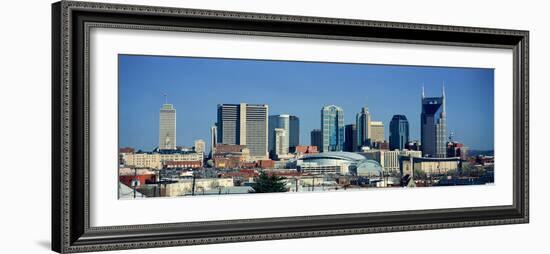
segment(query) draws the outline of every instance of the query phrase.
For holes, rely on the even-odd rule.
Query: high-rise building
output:
[[[222,104],[218,105],[217,125],[218,143],[232,145],[245,145],[250,151],[251,158],[255,160],[268,158],[268,106],[264,104],[250,104],[242,103],[240,104]]]
[[[217,112],[217,143],[222,144],[239,144],[240,140],[240,116],[239,112],[240,106],[237,104],[224,104],[218,105]]]
[[[380,143],[385,141],[385,127],[383,122],[379,121],[371,121],[371,136],[370,134],[371,143]]]
[[[210,157],[212,157],[215,152],[215,148],[217,144],[218,141],[217,136],[217,126],[215,125],[211,127],[210,132],[211,135],[210,140]]]
[[[421,136],[422,152],[424,156],[429,157],[446,158],[446,120],[445,103],[446,105],[445,90],[443,86],[441,97],[425,97],[424,92],[424,88],[422,88],[422,96],[421,100],[422,104],[421,123]]]
[[[312,130],[310,135],[311,141],[311,146],[313,146],[317,147],[318,152],[321,149],[322,145],[322,133],[320,129],[315,129],[313,130]]]
[[[203,156],[204,156],[205,148],[206,145],[204,140],[200,139],[194,141],[194,151],[199,154]]]
[[[300,145],[300,137],[299,139],[300,133],[300,129],[299,118],[296,116],[290,115],[290,122],[289,141],[289,149],[293,151],[293,149],[294,151],[296,146]]]
[[[406,149],[407,144],[409,141],[409,124],[406,116],[402,115],[394,115],[391,120],[389,129],[390,133],[389,140],[390,146],[390,150],[394,150],[396,149],[401,150]]]
[[[287,144],[288,137],[287,132],[285,129],[279,128],[275,128],[274,131],[274,149],[271,153],[276,157],[289,154],[288,153],[288,142]]]
[[[366,146],[370,146],[371,134],[371,116],[368,107],[363,107],[360,113],[357,114],[356,117],[357,141],[358,149],[359,151],[361,147]]]
[[[352,152],[356,151],[358,147],[357,142],[357,134],[356,125],[354,124],[347,124],[349,125],[345,125],[345,136],[344,147],[344,151]]]
[[[284,150],[288,153],[289,145],[290,121],[290,116],[285,114],[281,115],[275,115],[269,116],[268,127],[268,146],[271,157],[275,158],[277,154],[280,155],[280,148],[277,146],[282,146]],[[284,132],[281,138],[281,142],[278,144],[276,144],[276,140],[277,136],[276,129],[282,129]]]
[[[333,105],[329,105],[323,107],[321,111],[321,121],[322,141],[321,152],[334,151],[343,151],[344,135],[344,113],[343,109],[337,106]]]
[[[166,104],[161,107],[159,121],[159,149],[164,150],[172,150],[176,149],[176,110],[172,104]]]

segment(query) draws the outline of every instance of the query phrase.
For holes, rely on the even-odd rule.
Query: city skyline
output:
[[[456,139],[475,149],[493,150],[493,70],[487,69],[347,64],[198,58],[137,56],[122,55],[118,57],[120,66],[119,87],[119,128],[126,130],[120,133],[119,144],[149,151],[158,145],[152,140],[159,137],[158,122],[158,108],[163,104],[164,94],[168,95],[167,101],[178,111],[177,134],[178,146],[191,146],[196,139],[210,140],[210,127],[216,122],[216,108],[217,104],[234,103],[265,104],[269,106],[269,115],[290,114],[300,118],[300,144],[305,145],[309,144],[311,130],[321,128],[320,108],[333,104],[342,108],[344,112],[344,125],[356,123],[356,115],[364,107],[368,107],[373,121],[380,121],[384,124],[385,140],[389,140],[389,123],[395,114],[405,115],[410,122],[410,140],[420,140],[420,87],[424,86],[428,96],[438,95],[444,81],[447,94],[447,131],[454,134]],[[473,124],[465,125],[465,120]]]

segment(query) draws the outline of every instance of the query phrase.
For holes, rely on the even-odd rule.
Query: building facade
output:
[[[217,123],[218,143],[232,145],[245,145],[250,151],[250,156],[254,159],[266,159],[268,156],[268,106],[264,104],[250,104],[243,103],[239,104],[222,104],[218,105],[218,121]]]
[[[290,115],[289,120],[290,125],[289,136],[289,147],[290,151],[294,151],[296,146],[300,145],[300,122],[298,117],[296,116]]]
[[[282,152],[287,155],[289,148],[290,119],[289,115],[283,114],[285,115],[275,115],[269,116],[268,129],[269,134],[268,143],[270,157],[274,158],[278,155],[282,155]]]
[[[371,121],[371,136],[370,134],[371,143],[380,143],[385,141],[385,127],[383,122],[379,121]]]
[[[322,133],[320,129],[315,129],[311,131],[310,136],[311,141],[311,145],[317,147],[318,151],[319,149],[319,152],[322,146]]]
[[[200,161],[167,161],[163,162],[163,168],[170,169],[178,169],[182,168],[189,169],[194,169],[201,168],[202,166],[202,162]]]
[[[208,179],[194,179],[196,180],[188,179],[182,179],[177,182],[164,185],[161,186],[161,196],[166,197],[173,197],[189,195],[195,194],[200,195],[205,191],[213,189],[221,188],[225,188],[234,186],[233,179],[231,178],[210,178]],[[194,186],[195,190],[192,189]]]
[[[447,174],[451,171],[457,171],[460,167],[460,158],[441,158],[411,157],[402,156],[400,159],[400,170],[402,175],[413,175],[415,170],[431,175],[443,175]]]
[[[422,153],[420,151],[400,150],[369,150],[362,153],[365,157],[369,159],[374,160],[380,163],[386,172],[391,173],[395,173],[399,172],[400,168],[400,157],[413,157],[417,158],[422,157]]]
[[[461,143],[454,141],[447,143],[447,157],[458,157],[462,160],[464,161],[468,159],[468,147],[465,146]]]
[[[400,154],[400,152],[399,151],[377,150],[368,150],[361,153],[364,156],[368,159],[370,159],[378,162],[383,167],[385,172],[397,172],[399,169],[399,162],[398,158]]]
[[[303,155],[308,154],[315,154],[319,153],[318,148],[317,146],[297,146],[295,149],[296,158],[301,158]]]
[[[218,144],[213,151],[215,151],[212,157],[214,164],[214,168],[238,168],[242,166],[246,162],[250,162],[250,151],[246,146],[242,145],[234,145]]]
[[[421,142],[418,140],[413,140],[415,141],[410,141],[407,143],[405,148],[409,150],[412,150],[421,151]]]
[[[323,107],[321,111],[321,123],[322,141],[321,152],[334,151],[343,151],[344,135],[344,113],[343,109],[337,106],[333,105],[329,105]]]
[[[202,155],[203,157],[205,152],[206,146],[206,144],[204,140],[200,139],[194,141],[194,146],[193,150],[197,153]]]
[[[210,132],[211,136],[210,137],[210,156],[211,158],[214,153],[216,151],[214,151],[218,141],[217,136],[217,125],[216,127],[215,125],[211,127]]]
[[[222,144],[240,144],[240,104],[223,104],[218,106],[217,111],[217,143]]]
[[[345,136],[344,147],[344,151],[351,152],[352,152],[356,151],[358,147],[357,142],[357,132],[356,125],[354,124],[349,124],[345,126]]]
[[[362,146],[369,146],[370,148],[371,130],[371,116],[368,107],[363,107],[360,113],[357,114],[356,117],[357,141],[358,149],[359,151]]]
[[[288,153],[288,137],[287,132],[285,129],[279,128],[275,128],[274,131],[274,148],[272,152],[273,152],[274,157],[279,158],[280,156],[287,155]]]
[[[407,144],[409,141],[409,124],[406,116],[402,115],[394,115],[391,120],[389,129],[390,133],[389,140],[390,150],[396,150],[394,149],[401,150],[406,149]]]
[[[445,104],[446,102],[445,91],[443,87],[441,97],[425,97],[424,93],[424,89],[422,89],[422,94],[421,133],[421,137],[422,151],[424,156],[428,157],[445,158],[446,156],[446,132],[447,134]]]
[[[159,118],[159,149],[164,150],[172,150],[176,149],[176,110],[172,104],[164,104],[161,108]]]
[[[124,157],[124,165],[130,167],[136,168],[161,169],[163,168],[165,162],[181,162],[186,161],[192,163],[198,163],[202,167],[203,156],[201,154],[194,152],[185,152],[177,150],[159,150],[159,152],[136,153],[130,154],[126,154]]]

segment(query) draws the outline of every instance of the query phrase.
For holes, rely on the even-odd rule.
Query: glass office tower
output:
[[[322,143],[321,152],[334,151],[343,151],[344,135],[345,135],[344,128],[344,113],[343,109],[337,106],[333,105],[329,105],[322,108],[321,113],[321,121]]]
[[[424,88],[422,88],[422,96],[421,100],[422,102],[421,125],[421,142],[422,152],[425,157],[429,157],[446,158],[446,116],[445,107],[446,99],[444,87],[442,87],[442,97],[425,97],[424,92]]]
[[[296,116],[290,115],[289,121],[290,121],[289,143],[289,149],[294,152],[296,145],[297,147],[300,143],[300,137],[299,139],[300,133],[300,129],[299,118]]]
[[[409,124],[406,116],[402,115],[394,115],[391,120],[389,128],[390,132],[389,141],[390,150],[394,150],[396,149],[401,150],[405,149],[406,144],[409,142]]]
[[[270,154],[273,158],[277,155],[283,155],[288,154],[289,150],[290,124],[290,116],[286,114],[281,115],[275,115],[269,116],[268,130],[269,136],[268,140],[269,146],[268,144]],[[279,143],[276,142],[277,138],[281,139]]]
[[[357,134],[356,125],[354,124],[347,124],[349,125],[345,125],[345,134],[344,151],[351,152],[352,152],[356,151],[358,147],[357,142]]]
[[[364,146],[369,146],[370,148],[371,130],[371,116],[368,107],[363,107],[361,111],[361,112],[356,115],[357,142],[358,150],[359,150]]]

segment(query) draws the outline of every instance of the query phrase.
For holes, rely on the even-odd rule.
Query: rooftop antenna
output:
[[[446,100],[445,85],[445,81],[443,81],[442,91],[443,103],[443,110],[442,110],[445,114],[446,110]]]
[[[425,97],[424,84],[423,82],[422,84],[422,99],[426,98]]]
[[[167,94],[164,94],[165,104],[169,104],[167,102]]]
[[[361,107],[360,112],[360,113],[364,113],[364,112],[368,111],[368,106],[366,102],[364,105],[364,106]],[[365,96],[365,102],[368,101],[368,96]]]

